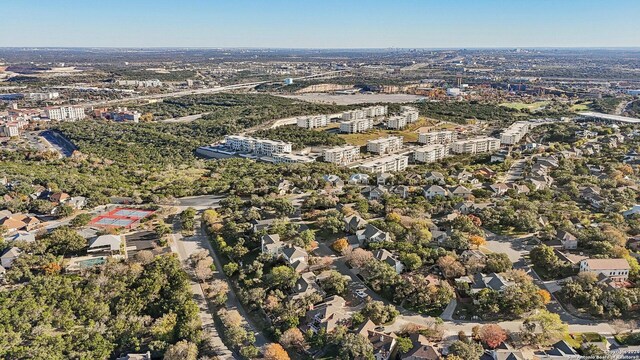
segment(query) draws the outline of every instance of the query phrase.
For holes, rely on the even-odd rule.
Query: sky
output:
[[[270,48],[460,48],[499,47],[640,47],[640,0],[350,0],[57,0],[3,0],[0,8],[3,15],[0,24],[0,47],[247,47]]]

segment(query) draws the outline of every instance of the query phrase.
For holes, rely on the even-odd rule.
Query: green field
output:
[[[544,107],[550,103],[547,101],[537,101],[539,102],[527,103],[521,102],[517,102],[501,103],[500,106],[501,106],[517,110],[527,109],[530,111],[534,111],[542,109]]]

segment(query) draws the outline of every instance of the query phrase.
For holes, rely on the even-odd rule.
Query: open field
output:
[[[364,103],[408,103],[424,99],[423,96],[404,94],[364,94],[344,95],[340,95],[320,93],[307,93],[309,94],[293,95],[277,95],[280,96],[307,101],[307,102],[327,104],[344,105],[348,105]]]
[[[417,142],[419,134],[419,129],[432,125],[432,122],[424,118],[420,118],[417,122],[402,130],[397,130],[375,129],[364,133],[348,134],[339,134],[339,136],[345,139],[351,145],[363,146],[367,144],[367,141],[391,135],[400,136],[404,137],[404,142]]]
[[[517,102],[503,103],[499,105],[502,106],[509,108],[518,110],[527,109],[531,111],[539,110],[540,109],[546,106],[549,102],[547,101],[540,101],[538,102],[529,103]]]

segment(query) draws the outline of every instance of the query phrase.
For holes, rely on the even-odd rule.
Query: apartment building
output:
[[[329,149],[323,150],[323,158],[325,162],[333,163],[340,165],[345,165],[353,162],[360,158],[360,151],[358,147],[354,146],[342,146]]]
[[[392,129],[399,130],[404,128],[407,124],[407,118],[404,116],[392,116],[394,117],[390,117],[387,121],[387,127],[388,129]]]
[[[402,171],[406,169],[408,165],[408,157],[403,155],[389,155],[367,162],[366,162],[359,166],[360,170],[369,172],[379,174],[387,172],[391,172]]]
[[[454,142],[457,138],[457,133],[450,131],[432,131],[434,132],[422,133],[419,134],[418,142],[422,144],[430,145],[437,144],[448,144]]]
[[[402,115],[406,117],[407,119],[407,123],[413,123],[417,121],[419,116],[419,113],[417,109],[413,107],[409,106],[401,106],[400,108]]]
[[[55,99],[59,97],[59,93],[57,92],[48,92],[46,93],[26,93],[25,96],[28,100],[39,101],[47,100],[51,100]]]
[[[280,153],[278,154],[273,154],[272,158],[274,163],[278,164],[283,163],[308,163],[316,161],[309,156],[292,154],[286,153]]]
[[[380,154],[388,153],[396,151],[402,148],[403,144],[403,137],[399,136],[390,136],[367,141],[367,151]]]
[[[510,125],[501,135],[500,140],[501,144],[510,145],[518,144],[527,133],[530,129],[530,122],[526,121],[519,121]]]
[[[364,112],[366,117],[376,117],[383,116],[387,115],[388,111],[388,107],[385,105],[386,106],[379,105],[381,106],[374,106],[368,107],[363,109]]]
[[[84,108],[80,107],[72,106],[62,106],[60,107],[51,107],[45,109],[45,114],[49,119],[56,120],[67,120],[72,121],[84,119],[85,115]]]
[[[19,136],[19,132],[20,126],[16,123],[7,123],[1,126],[0,127],[0,134],[1,136],[10,137],[15,137]]]
[[[459,154],[473,154],[489,152],[494,151],[499,149],[500,144],[500,140],[495,138],[487,137],[478,138],[463,140],[452,143],[452,152]]]
[[[291,153],[292,149],[292,144],[287,142],[264,139],[260,139],[251,137],[235,135],[225,135],[224,146],[235,151],[241,152],[254,153],[260,155],[272,156],[274,154],[287,153]]]
[[[311,116],[299,117],[297,120],[297,126],[308,129],[318,128],[322,127],[326,127],[329,121],[328,116],[326,115],[319,115],[315,116]]]
[[[342,120],[345,121],[349,121],[358,119],[362,119],[366,117],[365,111],[361,109],[354,109],[356,110],[351,110],[343,112],[342,116]]]
[[[367,131],[373,128],[373,120],[369,118],[363,118],[361,119],[356,119],[342,122],[340,125],[340,133],[358,133]]]
[[[117,85],[124,86],[147,87],[161,87],[163,84],[160,80],[156,79],[153,79],[149,80],[117,80],[116,83]]]
[[[415,150],[414,155],[414,159],[416,162],[427,163],[432,163],[443,159],[448,156],[450,152],[448,145],[438,144],[433,144],[431,145],[424,146]]]

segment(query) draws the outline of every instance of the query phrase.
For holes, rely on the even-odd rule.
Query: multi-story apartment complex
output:
[[[373,120],[369,118],[363,118],[361,119],[356,119],[342,122],[340,125],[340,133],[358,133],[367,131],[373,128]]]
[[[501,144],[509,145],[513,145],[518,143],[526,135],[530,128],[530,122],[526,121],[519,121],[510,125],[501,135],[500,140]]]
[[[487,137],[481,137],[479,138],[469,139],[465,140],[457,141],[453,143],[451,148],[452,152],[460,154],[472,154],[490,152],[499,149],[500,144],[500,140],[495,138]]]
[[[408,157],[403,155],[389,155],[364,163],[359,166],[360,170],[378,174],[386,172],[391,172],[402,171],[406,169],[408,165]]]
[[[324,150],[323,155],[324,161],[327,162],[341,165],[345,165],[353,162],[357,160],[360,156],[360,151],[358,147],[354,146],[342,146]]]
[[[29,100],[39,101],[55,99],[59,97],[59,93],[57,92],[51,92],[47,93],[29,93],[25,94],[25,98]]]
[[[19,136],[19,132],[20,126],[16,123],[7,123],[1,126],[0,127],[0,135],[8,137],[15,137]]]
[[[365,116],[370,117],[376,117],[383,116],[387,115],[388,109],[389,108],[385,105],[381,105],[377,106],[373,106],[369,107],[363,109],[365,113]]]
[[[362,119],[366,117],[365,113],[366,112],[360,109],[356,109],[354,110],[350,110],[342,113],[342,120],[345,121],[349,121],[358,119]]]
[[[428,163],[432,163],[443,159],[449,155],[449,146],[441,144],[432,144],[416,149],[414,153],[414,160],[417,162]]]
[[[447,144],[451,143],[456,140],[457,136],[456,132],[450,131],[432,131],[434,132],[422,133],[419,134],[418,142],[422,144],[430,145],[435,144]]]
[[[402,148],[403,142],[403,137],[399,136],[390,136],[367,141],[367,151],[380,154],[393,152],[398,150]]]
[[[309,129],[323,127],[327,126],[328,122],[328,115],[318,115],[316,116],[311,116],[299,117],[297,120],[297,126],[300,127]]]
[[[419,116],[419,113],[417,109],[413,107],[409,106],[401,106],[401,114],[407,118],[407,123],[413,123],[417,121]]]
[[[117,85],[124,86],[146,87],[160,87],[162,86],[162,82],[160,80],[156,79],[152,79],[150,80],[118,80],[116,81]]]
[[[282,163],[307,163],[314,162],[315,160],[309,156],[292,154],[284,153],[280,153],[282,154],[275,154],[272,156],[273,162],[277,164]]]
[[[292,144],[287,142],[264,139],[260,139],[251,137],[235,135],[225,136],[224,146],[235,151],[241,152],[254,153],[260,155],[272,156],[274,154],[291,153],[292,149]]]
[[[399,130],[404,128],[407,124],[407,117],[405,116],[392,116],[394,117],[390,117],[387,121],[387,127],[388,129],[392,129]]]
[[[45,114],[49,119],[56,120],[68,120],[72,121],[84,119],[85,115],[84,108],[80,107],[70,106],[63,106],[61,107],[51,107],[45,109]]]

